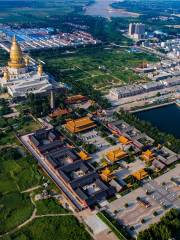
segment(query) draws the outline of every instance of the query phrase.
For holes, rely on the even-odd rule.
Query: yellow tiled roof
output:
[[[71,132],[75,133],[80,132],[93,127],[96,127],[96,124],[91,119],[87,117],[85,117],[75,120],[71,120],[66,123],[65,127]]]

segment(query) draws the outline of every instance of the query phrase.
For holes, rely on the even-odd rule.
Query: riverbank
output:
[[[168,102],[159,104],[157,104],[149,106],[146,107],[145,105],[143,108],[138,108],[140,109],[130,111],[130,113],[134,113],[146,111],[153,109],[155,109],[170,105],[175,104],[175,102],[173,101]]]
[[[85,15],[95,16],[99,16],[110,19],[112,17],[139,17],[140,14],[132,12],[127,11],[123,9],[117,9],[112,7],[112,4],[121,1],[119,0],[96,0],[95,2],[90,4],[91,5],[86,6],[85,11]]]
[[[150,122],[152,125],[152,126],[156,127],[162,132],[169,134],[174,135],[176,139],[180,139],[180,124],[179,126],[180,118],[180,108],[174,103],[169,103],[162,105],[155,108],[147,109],[142,110],[144,111],[139,111],[132,114],[134,115],[139,119],[146,122]]]

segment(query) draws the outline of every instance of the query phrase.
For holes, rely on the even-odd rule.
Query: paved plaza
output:
[[[110,203],[107,210],[112,216],[125,225],[129,228],[133,226],[135,231],[130,231],[131,235],[135,236],[141,231],[148,227],[151,224],[159,221],[162,216],[171,208],[180,208],[180,186],[178,185],[180,178],[180,164],[173,169],[163,175],[159,177],[154,180],[150,180],[150,181],[134,191],[122,197],[120,197],[116,200]],[[138,202],[138,197],[145,201],[149,204],[149,207],[144,206]],[[157,216],[154,215],[154,212],[156,212]],[[142,219],[146,220],[142,223]],[[173,182],[172,176],[175,180]]]

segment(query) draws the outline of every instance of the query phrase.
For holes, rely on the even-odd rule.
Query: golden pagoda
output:
[[[43,72],[43,68],[42,64],[39,64],[38,67],[38,75],[41,76],[42,76]]]
[[[27,67],[29,65],[30,61],[30,60],[28,55],[27,54],[24,58],[25,64]]]
[[[17,41],[15,35],[13,38],[12,45],[10,51],[10,61],[8,62],[8,66],[11,68],[19,69],[20,68],[24,68],[25,66],[25,65],[22,52],[20,47]]]
[[[3,79],[6,81],[10,80],[9,72],[7,68],[4,72]]]

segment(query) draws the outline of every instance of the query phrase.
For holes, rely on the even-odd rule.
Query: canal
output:
[[[142,111],[134,114],[142,120],[149,121],[161,131],[169,133],[174,135],[175,137],[180,139],[180,107],[179,107],[174,104],[170,105],[154,109]]]

